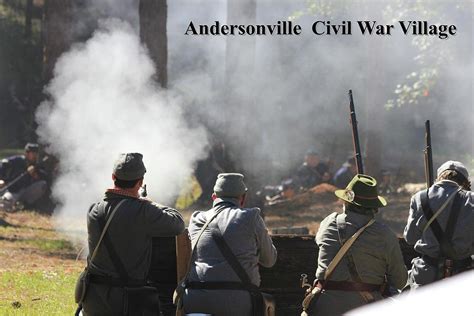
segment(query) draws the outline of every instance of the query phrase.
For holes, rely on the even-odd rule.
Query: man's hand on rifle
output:
[[[29,167],[28,165],[27,171],[30,175],[31,176],[36,179],[38,176],[37,172],[36,171],[35,166],[31,165]]]
[[[0,189],[4,187],[5,185],[5,181],[0,179]]]

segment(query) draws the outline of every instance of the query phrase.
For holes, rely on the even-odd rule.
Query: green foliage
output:
[[[405,76],[405,80],[397,84],[394,90],[395,98],[387,100],[385,108],[399,107],[405,105],[417,104],[421,98],[430,96],[429,91],[438,83],[442,69],[442,65],[452,58],[452,45],[443,45],[442,41],[433,36],[426,37],[420,36],[414,36],[411,43],[416,50],[413,57],[416,67],[410,73]],[[414,19],[432,21],[448,21],[447,14],[456,11],[460,12],[470,10],[469,1],[459,1],[451,0],[447,1],[427,0],[395,0],[384,3],[383,16],[381,23],[393,23],[397,21]],[[350,18],[347,2],[340,0],[306,0],[306,8],[294,12],[288,19],[295,20],[305,15],[319,16],[329,19],[340,17]],[[350,5],[360,7],[366,12],[374,11],[374,2],[367,0],[354,0]]]
[[[4,272],[0,273],[0,315],[73,315],[75,310],[74,296],[73,294],[75,281],[77,277],[77,273],[67,273],[60,270],[56,272],[41,271],[33,272]]]
[[[25,36],[25,6],[26,0],[4,0],[0,1],[0,110],[2,114],[0,118],[0,143],[15,145],[24,141],[29,140],[34,130],[34,109],[41,96],[42,86],[42,54],[40,9],[35,7],[30,38]],[[26,131],[20,135],[19,131]]]

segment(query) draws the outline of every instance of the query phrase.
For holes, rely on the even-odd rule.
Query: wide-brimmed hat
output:
[[[237,198],[245,194],[248,190],[243,180],[244,176],[238,173],[223,173],[219,174],[213,189],[215,194],[219,197]]]
[[[386,199],[378,195],[377,182],[374,178],[367,175],[357,174],[349,183],[345,190],[336,190],[335,195],[342,200],[360,207],[367,208],[379,208],[387,205]]]

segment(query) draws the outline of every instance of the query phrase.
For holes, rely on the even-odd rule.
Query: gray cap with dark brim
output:
[[[245,194],[248,189],[243,181],[244,177],[242,174],[236,173],[222,173],[218,175],[214,188],[214,192],[218,197],[222,197],[237,198]]]
[[[146,173],[146,169],[143,162],[143,155],[139,153],[122,153],[116,161],[114,165],[113,173],[117,179],[128,181],[137,180],[143,178],[144,174]]]
[[[469,179],[469,174],[467,169],[461,162],[457,161],[447,161],[440,166],[437,171],[437,176],[439,177],[444,171],[449,170],[453,170],[459,173],[465,177],[465,179]]]

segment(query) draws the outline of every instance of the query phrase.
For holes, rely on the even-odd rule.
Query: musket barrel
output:
[[[432,186],[434,182],[433,169],[432,150],[431,137],[430,120],[425,121],[425,142],[426,146],[424,151],[425,169],[425,176],[427,187],[428,188]]]
[[[357,168],[359,174],[363,174],[364,172],[363,162],[362,157],[360,146],[357,122],[354,103],[353,99],[352,90],[349,90],[350,108],[350,120],[352,128],[352,134],[355,157]]]

